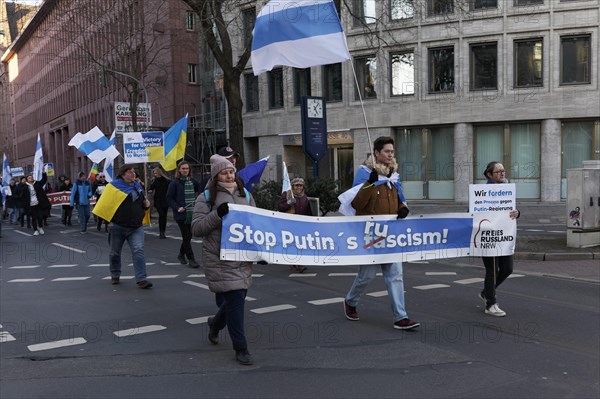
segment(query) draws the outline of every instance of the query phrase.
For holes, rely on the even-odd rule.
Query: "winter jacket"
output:
[[[393,183],[385,183],[377,185],[368,183],[369,176],[374,167],[370,157],[365,165],[362,165],[356,172],[353,186],[359,185],[363,185],[352,202],[352,206],[356,211],[356,215],[397,214],[400,207],[405,207],[405,198],[402,191],[402,187],[399,178]],[[392,177],[396,173],[397,165],[395,160],[393,164],[387,167],[381,164],[376,164],[375,168],[380,176]]]
[[[185,202],[184,181],[180,179],[175,179],[170,182],[166,195],[169,207],[173,210],[173,214],[174,220],[178,221],[184,221],[186,218],[186,212],[177,212],[180,207],[185,207]],[[190,178],[194,186],[195,196],[196,198],[200,193],[200,183],[196,179]]]
[[[278,211],[292,213],[296,214],[300,215],[313,216],[308,197],[304,195],[300,197],[295,196],[296,203],[292,204],[288,204],[288,192],[283,192],[279,200],[278,207]]]
[[[225,292],[242,289],[248,289],[252,282],[252,262],[244,261],[224,261],[220,259],[220,246],[222,226],[222,221],[217,212],[218,206],[225,202],[243,205],[248,205],[248,200],[243,192],[241,197],[238,189],[232,194],[222,187],[218,186],[215,203],[212,207],[207,201],[203,191],[196,200],[191,226],[193,235],[203,237],[203,244],[202,261],[209,288],[213,292]],[[250,196],[250,206],[256,207],[254,199]]]
[[[71,193],[70,206],[73,207],[76,205],[81,205],[86,206],[90,205],[89,199],[92,197],[92,192],[91,187],[88,181],[84,181],[78,180],[73,186]],[[77,204],[75,204],[75,200],[77,197]]]
[[[169,180],[161,176],[159,176],[153,180],[148,190],[149,191],[154,191],[154,195],[153,197],[154,203],[154,207],[158,209],[167,208],[169,205],[167,199],[167,192],[170,182]]]
[[[132,195],[128,195],[123,201],[116,211],[111,221],[113,223],[122,227],[137,229],[142,226],[146,210],[143,203],[146,197],[140,194],[134,202]]]
[[[21,183],[19,182],[16,186],[13,195],[16,201],[16,207],[19,208],[28,209],[29,207],[29,200],[26,201],[25,196],[25,191],[27,191],[27,195],[29,195],[27,186],[25,183]]]
[[[51,204],[47,197],[46,193],[43,187],[47,181],[47,177],[46,173],[42,173],[42,180],[33,182],[33,186],[38,200],[38,207],[43,210],[47,210],[51,208]],[[31,197],[28,185],[29,184],[25,183],[22,197],[24,208],[28,210],[30,207],[30,203]]]

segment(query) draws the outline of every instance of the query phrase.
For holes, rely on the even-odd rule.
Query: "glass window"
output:
[[[497,43],[485,43],[483,44],[474,44],[470,46],[471,50],[470,55],[470,70],[471,74],[470,85],[470,90],[487,89],[497,89]]]
[[[301,97],[306,96],[311,96],[311,72],[310,68],[302,69],[294,68],[294,105],[300,105],[301,101]]]
[[[531,5],[542,4],[545,2],[542,0],[514,0],[514,5],[517,6],[524,6]]]
[[[578,168],[582,168],[584,160],[593,159],[593,122],[566,122],[562,124],[562,177],[567,178],[567,169]]]
[[[402,182],[409,181],[422,181],[423,176],[422,169],[422,158],[423,138],[422,129],[403,129],[397,137],[395,148],[396,156],[399,165],[400,177]]]
[[[195,29],[195,13],[189,11],[187,12],[186,13],[186,30],[189,31],[194,31]]]
[[[415,77],[414,58],[414,52],[407,52],[405,53],[396,53],[390,54],[391,92],[391,96],[406,95],[413,95],[415,90],[414,75]]]
[[[374,23],[376,20],[376,5],[375,0],[353,0],[352,4],[354,17],[354,26],[359,26],[365,24]]]
[[[365,57],[358,57],[354,59],[359,89],[361,89],[360,96],[364,99],[370,99],[377,98],[376,90],[377,78],[377,61],[375,56],[369,56]],[[355,89],[355,98],[356,100],[360,99],[358,89]]]
[[[542,39],[532,39],[523,41],[515,41],[514,46],[514,87],[543,86],[543,56]]]
[[[540,177],[540,124],[518,124],[510,126],[511,150],[511,174],[512,179],[536,179]]]
[[[444,15],[448,14],[453,13],[454,4],[453,0],[427,0],[428,16]]]
[[[281,108],[284,106],[283,87],[283,68],[276,68],[268,72],[268,78],[269,100],[269,108],[273,109],[276,108]]]
[[[332,64],[323,66],[323,93],[325,98],[327,102],[337,102],[342,101],[342,67],[341,63]]]
[[[590,46],[590,35],[574,36],[561,37],[561,84],[572,84],[591,83],[591,78],[590,71],[591,67]]]
[[[443,48],[429,49],[429,93],[440,92],[449,92],[454,91],[454,47]]]
[[[499,2],[496,0],[469,0],[469,4],[470,10],[476,10],[490,8],[497,8],[497,4]]]
[[[258,76],[256,76],[252,73],[244,73],[245,87],[246,112],[251,112],[259,110],[259,99],[258,80]]]
[[[454,180],[454,127],[438,127],[438,128],[430,128],[431,136],[430,160],[428,168],[428,180],[433,181]]]
[[[197,83],[197,64],[188,64],[188,83],[192,83],[193,84]]]
[[[390,19],[393,20],[406,19],[413,18],[415,11],[414,0],[390,0]]]
[[[244,46],[246,46],[251,42],[252,38],[252,33],[256,19],[256,9],[253,7],[242,10],[243,24],[243,34]]]
[[[474,182],[488,180],[484,177],[483,172],[488,163],[494,161],[498,161],[504,163],[504,127],[501,125],[487,125],[483,126],[476,126],[474,130],[475,144]]]

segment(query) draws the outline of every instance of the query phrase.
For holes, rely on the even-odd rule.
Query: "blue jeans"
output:
[[[9,223],[12,224],[16,224],[17,222],[17,215],[16,208],[7,208],[8,220]]]
[[[146,266],[144,250],[144,230],[143,226],[136,228],[128,228],[113,224],[110,229],[108,237],[110,249],[109,254],[110,271],[111,277],[116,278],[120,277],[121,273],[121,251],[126,240],[131,250],[136,282],[144,281],[147,277],[146,270]]]
[[[85,232],[87,228],[87,224],[89,220],[90,216],[90,205],[79,205],[77,206],[78,212],[78,218],[80,226],[80,230],[81,232]]]
[[[244,327],[244,316],[245,298],[247,293],[247,289],[241,289],[226,292],[216,293],[214,298],[219,309],[213,319],[214,327],[221,331],[226,325],[231,338],[234,350],[240,350],[247,349],[247,345]]]
[[[394,318],[394,322],[407,318],[407,314],[405,309],[403,275],[402,262],[389,263],[378,265],[363,265],[359,266],[358,273],[350,290],[346,296],[346,302],[351,306],[357,306],[360,297],[365,291],[368,285],[374,278],[377,272],[378,266],[380,266],[391,302],[391,306]]]

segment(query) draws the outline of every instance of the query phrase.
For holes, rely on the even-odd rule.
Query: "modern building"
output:
[[[356,0],[348,3],[353,5],[352,13],[337,2],[352,58],[349,62],[301,70],[283,66],[254,78],[250,64],[242,82],[245,99],[244,134],[248,149],[262,156],[276,154],[271,160],[285,159],[291,174],[311,175],[313,169],[301,150],[300,95],[323,96],[327,108],[329,153],[320,163],[321,176],[339,179],[342,189],[352,184],[353,172],[370,151],[360,98],[362,97],[370,137],[391,136],[396,140],[396,152],[406,197],[415,200],[468,201],[468,184],[484,182],[483,171],[489,161],[504,162],[509,180],[516,184],[518,199],[546,202],[560,201],[566,197],[566,169],[581,166],[583,160],[600,158],[600,45],[599,34],[600,8],[598,0],[396,0],[390,1]],[[240,5],[248,12],[255,12],[253,7]]]
[[[4,53],[1,61],[6,65],[11,92],[10,99],[13,146],[11,165],[31,168],[38,131],[42,138],[44,161],[53,163],[57,174],[63,173],[73,176],[80,170],[87,171],[90,167],[89,160],[67,143],[78,132],[86,132],[97,125],[108,137],[116,127],[116,102],[149,103],[151,119],[147,124],[167,128],[187,113],[193,115],[201,95],[198,67],[198,35],[195,16],[181,0],[126,0],[114,1],[78,0],[45,0],[22,32]]]

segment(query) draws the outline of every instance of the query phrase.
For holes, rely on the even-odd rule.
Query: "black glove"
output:
[[[261,260],[256,262],[258,263],[256,264],[263,265],[267,265],[268,263],[267,261]]]
[[[405,206],[403,204],[398,210],[398,214],[397,219],[403,219],[407,217],[409,213],[409,209]]]
[[[375,170],[374,170],[370,173],[369,177],[368,182],[370,184],[372,184],[378,181],[378,172]]]
[[[229,203],[225,202],[220,205],[219,205],[217,209],[217,213],[220,218],[223,218],[224,215],[228,214],[229,210],[228,204]]]

